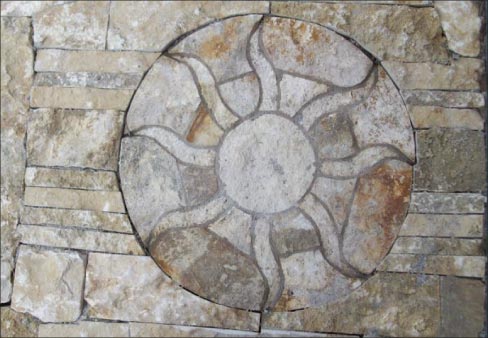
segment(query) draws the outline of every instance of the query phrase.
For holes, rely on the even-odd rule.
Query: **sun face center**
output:
[[[287,118],[274,114],[265,114],[253,119],[246,120],[229,132],[223,142],[219,154],[219,164],[218,173],[226,193],[241,207],[249,211],[264,213],[276,213],[290,208],[303,197],[313,181],[315,170],[315,154],[310,143],[299,127]]]

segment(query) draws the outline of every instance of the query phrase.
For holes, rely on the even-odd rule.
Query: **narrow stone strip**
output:
[[[430,90],[432,91],[422,90],[403,90],[402,93],[406,103],[410,105],[439,106],[449,108],[483,108],[485,105],[485,99],[483,93],[457,91],[438,91]]]
[[[483,244],[481,239],[470,239],[448,238],[437,238],[415,237],[398,237],[390,253],[401,254],[414,254],[437,255],[469,256],[481,256],[484,254],[483,249]]]
[[[436,213],[447,214],[482,214],[484,211],[484,204],[487,198],[481,194],[471,193],[441,193],[417,192],[412,194],[410,208],[410,212],[415,213],[438,214]]]
[[[471,109],[456,109],[433,106],[410,106],[409,109],[411,119],[414,127],[419,129],[436,127],[447,128],[463,128],[475,130],[484,130],[484,121],[481,115],[477,110]]]
[[[409,213],[401,228],[399,236],[420,236],[443,237],[459,237],[482,238],[483,234],[483,215],[447,215],[425,214],[415,214]]]
[[[71,72],[61,73],[49,72],[47,73],[39,73],[35,74],[34,85],[37,86],[64,87],[85,87],[107,89],[136,89],[142,76],[142,73],[130,73],[126,74],[122,73],[85,72]]]

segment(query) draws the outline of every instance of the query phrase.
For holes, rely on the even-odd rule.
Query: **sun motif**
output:
[[[412,178],[413,136],[406,110],[399,94],[384,70],[352,43],[326,28],[296,20],[268,16],[246,15],[214,23],[182,39],[159,58],[146,75],[133,100],[127,116],[125,135],[121,144],[120,167],[121,184],[129,215],[148,251],[163,271],[188,290],[217,303],[241,309],[287,311],[331,302],[357,288],[375,269],[393,244],[408,207]]]

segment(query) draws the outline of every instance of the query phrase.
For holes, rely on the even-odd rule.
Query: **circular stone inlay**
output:
[[[261,213],[274,213],[288,209],[303,197],[313,180],[315,169],[315,156],[312,146],[303,133],[295,124],[283,117],[272,114],[266,114],[254,119],[244,121],[228,133],[224,140],[219,153],[219,176],[228,195],[244,209]]]

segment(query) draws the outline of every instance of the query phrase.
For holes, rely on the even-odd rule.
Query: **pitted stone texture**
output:
[[[254,119],[245,121],[230,132],[225,138],[219,153],[219,176],[225,186],[226,193],[243,208],[250,211],[271,213],[282,211],[289,208],[302,198],[312,182],[315,170],[315,157],[313,149],[301,130],[288,120],[277,115],[265,115]]]
[[[55,5],[61,5],[70,1],[18,1],[1,1],[1,16],[31,16],[38,12]]]
[[[396,241],[390,252],[393,253],[419,254],[432,255],[446,255],[469,256],[481,256],[484,254],[481,239],[468,239],[446,238],[436,238],[414,237],[399,237]]]
[[[85,257],[75,252],[60,252],[26,246],[20,246],[18,255],[15,276],[15,282],[12,297],[12,309],[19,312],[27,312],[45,322],[64,322],[75,321],[81,314],[83,299],[83,283],[85,271]]]
[[[483,215],[447,215],[425,214],[415,214],[409,213],[402,226],[399,235],[402,236],[421,236],[444,237],[457,237],[482,238],[483,234],[482,228],[483,224]]]
[[[407,90],[402,91],[402,95],[406,103],[412,105],[432,105],[449,108],[483,108],[485,104],[485,98],[483,93],[455,91],[437,91],[415,90],[413,91]]]
[[[68,72],[66,73],[37,73],[35,79],[34,84],[35,86],[84,87],[107,89],[136,89],[143,74],[117,74],[109,73],[87,72]]]
[[[437,214],[482,214],[484,211],[484,204],[486,201],[486,197],[481,194],[471,193],[440,193],[416,192],[412,194],[412,198],[410,206],[410,212],[416,213]]]
[[[39,324],[37,320],[29,314],[16,312],[9,307],[2,306],[0,312],[1,310],[0,319],[0,330],[2,337],[18,337],[22,338],[29,337],[38,337],[38,328]]]

